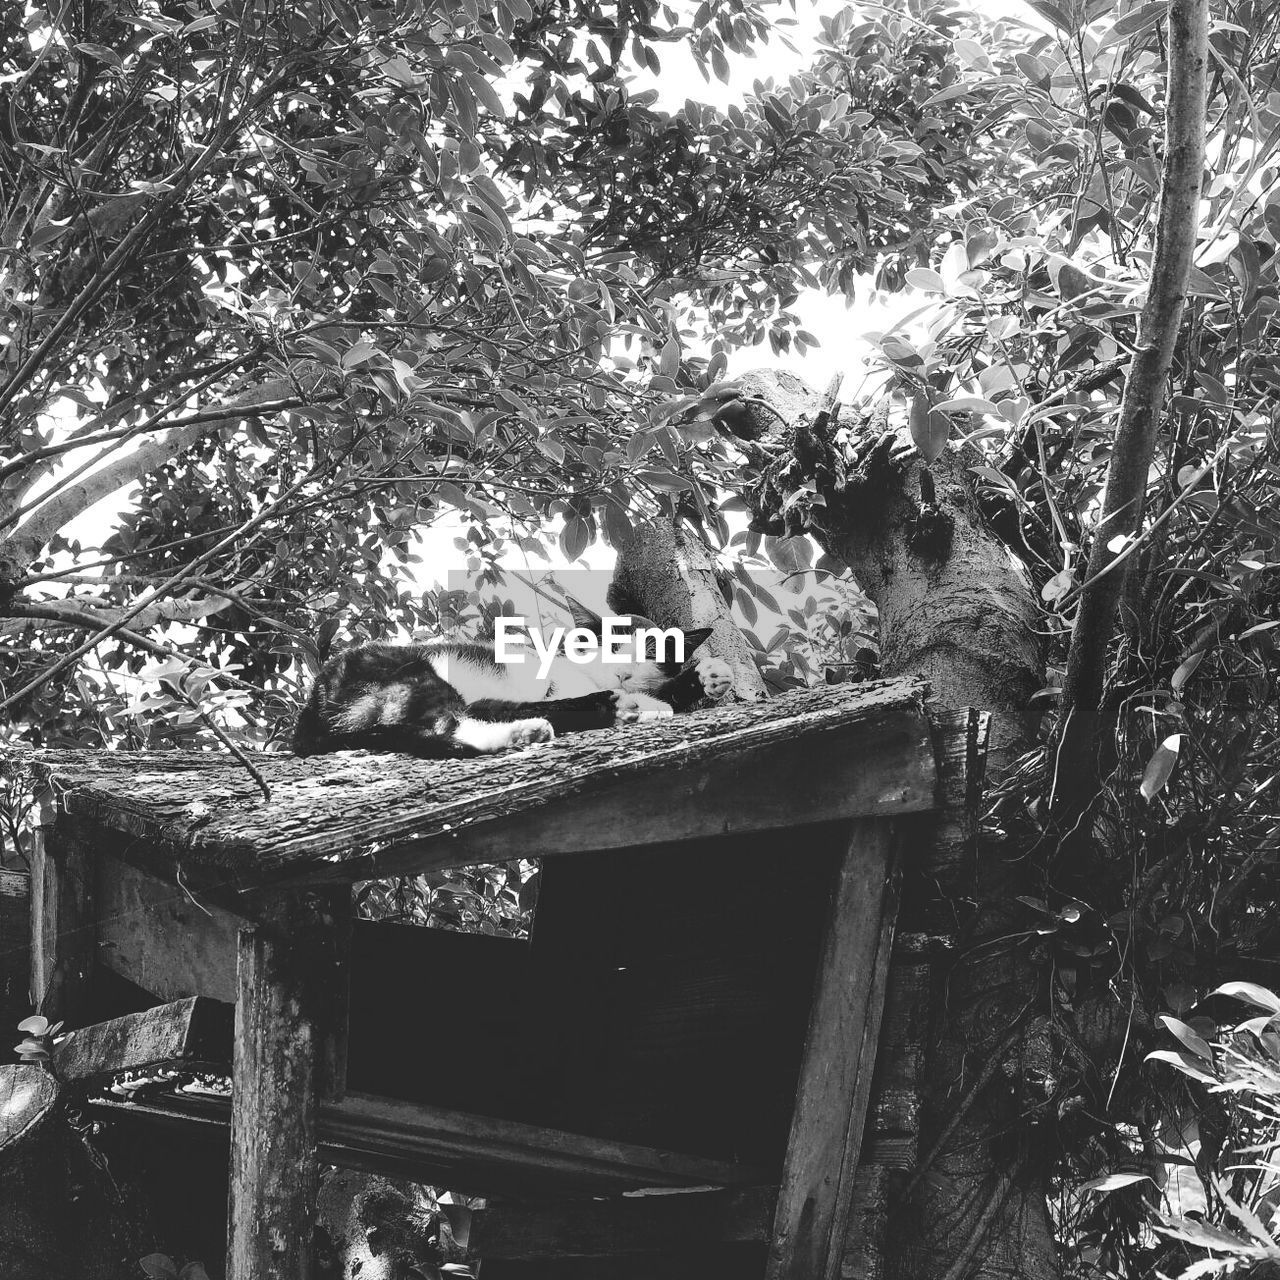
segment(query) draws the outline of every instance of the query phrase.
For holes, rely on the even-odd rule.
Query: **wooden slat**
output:
[[[863,1162],[908,1169],[914,1165],[920,1123],[921,1091],[928,1035],[931,970],[928,958],[928,939],[921,935],[897,934],[889,972],[872,1095],[870,1122]]]
[[[753,1186],[768,1182],[770,1171],[755,1166],[715,1160],[580,1135],[542,1127],[350,1093],[341,1102],[320,1104],[316,1130],[320,1157],[331,1164],[404,1177],[477,1194],[534,1195],[563,1194],[604,1195],[654,1187]],[[230,1105],[223,1099],[180,1097],[126,1104],[94,1099],[89,1105],[95,1113],[124,1120],[183,1126],[212,1135],[226,1132]]]
[[[57,824],[38,828],[31,855],[32,877],[31,923],[32,993],[38,1010],[52,1021],[65,1021],[73,1024],[86,1021],[89,994],[96,949],[95,865],[87,845],[67,829]]]
[[[229,1004],[202,998],[190,998],[69,1032],[58,1044],[53,1054],[57,1077],[64,1082],[82,1080],[123,1071],[170,1065],[220,1067],[231,1061],[234,1010]]]
[[[837,1280],[870,1094],[897,908],[896,834],[891,825],[864,820],[853,823],[828,918],[788,1148],[784,1164],[766,1272],[767,1280]]]
[[[171,1001],[199,995],[234,1004],[237,992],[235,968],[238,930],[244,921],[212,902],[193,897],[193,893],[111,856],[103,856],[98,865],[98,903],[97,962],[162,1000]]]
[[[810,820],[868,814],[891,816],[931,807],[935,783],[921,683],[902,680],[798,693],[764,703],[725,706],[637,726],[575,735],[520,752],[470,761],[427,761],[362,754],[301,760],[281,755],[258,759],[274,795],[269,804],[237,763],[208,753],[44,753],[37,763],[65,786],[63,811],[119,833],[117,855],[200,889],[225,883],[248,887],[309,874],[361,878],[493,856],[593,846],[602,813],[620,803],[629,806],[608,836],[617,844],[792,824],[806,802],[816,807]],[[364,855],[344,864],[354,848],[415,842],[402,866]],[[791,807],[776,783],[781,777],[802,790]],[[455,851],[418,858],[428,839]],[[472,833],[490,825],[496,833],[489,841]],[[811,768],[815,754],[831,769]],[[534,814],[545,826],[530,828]]]
[[[718,836],[785,829],[844,818],[852,814],[895,816],[922,811],[932,805],[932,779],[921,743],[908,733],[882,736],[875,759],[867,760],[865,730],[843,726],[817,731],[799,740],[788,740],[721,754],[644,776],[627,777],[573,799],[393,846],[374,854],[316,868],[311,877],[379,878],[506,859],[516,854],[543,858],[581,850],[614,850]]]
[[[0,869],[0,1025],[10,1029],[31,1011],[29,989],[31,962],[30,877],[28,873]]]
[[[768,1239],[777,1195],[776,1186],[733,1190],[706,1190],[630,1196],[601,1200],[576,1200],[539,1205],[500,1205],[472,1212],[468,1247],[470,1255],[479,1260],[593,1257],[654,1253],[732,1243],[762,1243]]]

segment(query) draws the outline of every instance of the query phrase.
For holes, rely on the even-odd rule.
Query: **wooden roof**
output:
[[[350,881],[505,858],[637,845],[857,816],[891,816],[934,807],[935,773],[921,682],[894,680],[794,693],[761,703],[727,705],[642,725],[571,735],[517,752],[463,761],[431,761],[361,752],[298,759],[286,754],[259,753],[252,757],[272,790],[269,803],[242,765],[228,756],[209,752],[9,751],[9,766],[26,764],[59,794],[61,812],[111,838],[112,851],[166,877],[249,888],[284,882]]]

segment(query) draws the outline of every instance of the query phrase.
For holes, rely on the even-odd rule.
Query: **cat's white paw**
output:
[[[674,714],[671,706],[646,694],[618,691],[615,695],[616,721],[620,723],[641,723],[670,717]]]
[[[732,668],[723,660],[709,655],[698,659],[695,668],[705,694],[712,699],[720,699],[732,688],[733,682]]]
[[[555,735],[553,727],[545,718],[533,718],[512,722],[510,726],[509,748],[516,749],[532,744],[554,740]]]

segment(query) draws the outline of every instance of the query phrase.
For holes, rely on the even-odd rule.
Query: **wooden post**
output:
[[[316,1120],[318,1101],[340,1097],[345,1087],[346,1026],[351,909],[349,889],[281,895],[256,923],[240,930],[233,1078],[227,1280],[309,1280],[318,1183]]]
[[[95,879],[93,862],[88,848],[64,820],[37,827],[31,854],[31,985],[33,1001],[43,1016],[75,1026],[88,1022],[89,989],[96,952]]]
[[[840,866],[825,931],[789,1142],[783,1166],[765,1280],[838,1280],[869,1099],[897,908],[896,834],[890,821],[855,820]]]
[[[30,877],[28,873],[0,869],[0,1028],[9,1032],[32,1010],[29,995],[31,971]]]

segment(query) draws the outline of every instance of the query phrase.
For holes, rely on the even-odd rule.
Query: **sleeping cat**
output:
[[[720,699],[732,685],[732,672],[725,662],[705,655],[683,669],[680,662],[658,661],[651,640],[646,654],[626,663],[603,663],[598,656],[584,665],[556,655],[545,680],[538,679],[538,663],[499,664],[492,645],[446,642],[403,644],[365,642],[326,660],[295,725],[292,746],[298,756],[354,749],[397,752],[430,757],[452,757],[494,753],[552,739],[560,734],[667,717],[693,706],[705,696]],[[601,637],[602,619],[574,602],[574,621]],[[683,632],[686,659],[712,634],[708,627]],[[654,626],[646,618],[631,616],[626,630]]]

